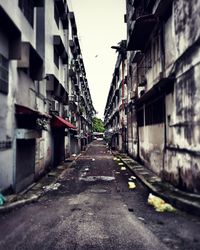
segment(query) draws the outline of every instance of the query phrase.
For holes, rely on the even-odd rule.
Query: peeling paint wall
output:
[[[15,92],[14,90],[15,84],[10,73],[13,71],[16,66],[16,62],[9,61],[9,82],[8,80],[9,89],[8,94],[0,93],[0,190],[8,188],[13,185],[13,175],[14,153],[14,127],[13,106],[12,102],[14,98]],[[9,53],[8,43],[8,39],[6,35],[0,30],[0,54],[7,58]]]
[[[182,53],[198,39],[200,35],[200,31],[199,27],[200,23],[200,11],[199,13],[200,5],[200,1],[198,0],[177,0],[175,1],[174,2],[174,20],[176,39],[176,43],[178,54],[178,56],[182,55]]]
[[[161,172],[163,168],[163,159],[164,139],[164,124],[157,124],[157,125],[141,127],[139,127],[139,142],[140,140],[139,153],[140,157],[145,164],[147,166],[153,170],[156,174],[160,175]]]
[[[139,156],[146,166],[162,177],[176,186],[181,189],[196,193],[200,193],[200,111],[200,13],[200,0],[174,0],[171,7],[170,1],[155,1],[152,11],[160,18],[144,47],[143,54],[151,63],[150,67],[145,69],[139,66],[146,66],[140,57],[136,59],[138,68],[138,78],[134,81],[130,77],[131,71],[128,72],[129,85],[129,91],[140,82],[140,75],[146,76],[146,84],[143,88],[137,87],[138,101],[141,98],[140,91],[147,95],[139,105],[137,111],[137,121],[132,117],[132,127],[130,120],[130,114],[128,115],[129,147],[129,152],[133,155],[133,148],[134,134],[131,130],[136,123],[139,124]],[[170,83],[169,79],[175,79],[171,89],[163,89],[160,93],[163,97],[164,120],[151,124],[146,123],[145,105],[148,105],[157,99],[159,95],[151,93],[154,85],[162,82],[162,87]],[[134,12],[134,7],[130,5],[131,1],[127,1],[127,40],[134,43],[134,37],[130,35],[132,22],[131,18]],[[158,50],[153,49],[156,42],[157,38]],[[129,54],[134,56],[134,51],[130,51]],[[133,66],[129,61],[127,67]],[[142,121],[138,117],[143,115]]]
[[[200,97],[200,50],[199,46],[200,34],[200,11],[200,2],[195,0],[191,1],[182,0],[184,1],[174,1],[174,21],[176,49],[177,55],[175,65],[173,69],[176,78],[173,93],[167,96],[166,101],[166,118],[167,122],[166,127],[167,130],[166,147],[164,170],[162,174],[164,179],[172,183],[179,188],[188,191],[198,193],[200,192],[200,127]]]

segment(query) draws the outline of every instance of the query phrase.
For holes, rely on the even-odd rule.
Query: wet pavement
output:
[[[33,194],[42,190],[47,189],[44,195],[39,198],[37,202],[29,204],[5,214],[0,214],[0,249],[114,249],[200,249],[200,218],[180,211],[159,213],[151,206],[147,204],[149,190],[137,179],[133,179],[136,186],[133,190],[128,187],[129,178],[134,175],[129,169],[121,170],[124,166],[113,160],[113,157],[107,149],[105,143],[100,141],[95,141],[89,147],[77,160],[68,165],[60,167],[59,175],[55,173],[56,177],[52,186],[48,181],[35,185],[35,190],[28,191]]]

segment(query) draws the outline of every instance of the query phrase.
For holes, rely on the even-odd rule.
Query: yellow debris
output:
[[[168,212],[173,212],[177,210],[174,207],[167,203],[162,199],[150,193],[148,199],[148,204],[154,206],[155,210],[158,212],[163,212],[167,211]]]
[[[122,171],[126,170],[126,167],[122,166],[121,169]]]
[[[118,158],[114,157],[113,160],[116,161],[117,161]]]
[[[119,166],[123,166],[124,164],[120,162],[121,163],[118,163]]]
[[[129,180],[128,185],[129,189],[135,189],[136,187],[135,183],[130,181]]]

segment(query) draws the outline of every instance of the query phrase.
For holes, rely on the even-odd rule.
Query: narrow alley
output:
[[[177,210],[174,212],[156,212],[153,207],[147,204],[149,192],[147,189],[138,179],[134,180],[136,187],[134,190],[128,188],[128,180],[134,174],[127,169],[122,171],[119,162],[114,161],[113,157],[104,141],[96,140],[89,145],[87,150],[80,155],[76,161],[64,163],[62,172],[61,172],[57,183],[57,188],[50,190],[36,202],[0,215],[0,249],[14,250],[15,249],[82,249],[164,249],[200,249],[199,233],[200,229],[200,218],[196,217]]]

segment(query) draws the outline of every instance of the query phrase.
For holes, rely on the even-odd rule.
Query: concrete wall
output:
[[[16,84],[14,80],[13,82],[13,77],[12,72],[14,72],[16,67],[16,62],[9,61],[9,91],[7,95],[0,93],[0,142],[1,146],[0,153],[0,190],[7,188],[13,184],[13,176],[14,154],[14,118],[13,114],[14,110],[13,101],[15,96],[16,90]],[[0,52],[4,57],[8,58],[9,51],[8,44],[8,39],[6,35],[0,30]]]
[[[159,124],[155,125],[142,127],[139,127],[139,155],[146,165],[159,175],[160,175],[161,172],[163,168],[163,159],[164,139],[164,124]]]

